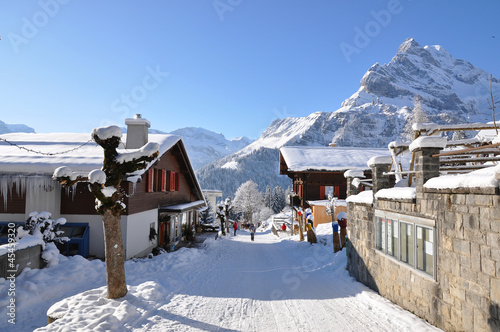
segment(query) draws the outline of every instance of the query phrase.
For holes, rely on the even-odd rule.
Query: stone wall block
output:
[[[464,255],[470,257],[471,250],[470,249],[470,243],[466,241],[459,239],[453,239],[453,250],[458,253],[462,255]]]
[[[487,234],[487,245],[493,247],[491,248],[495,248],[500,249],[500,235],[499,233],[495,233],[492,232],[488,233]]]

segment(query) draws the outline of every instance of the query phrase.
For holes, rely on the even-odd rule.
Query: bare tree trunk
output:
[[[105,249],[106,276],[107,282],[107,297],[110,299],[115,299],[123,297],[127,294],[127,288],[124,265],[125,258],[122,238],[120,220],[121,222],[120,214],[116,215],[110,210],[106,210],[102,216],[104,229]]]
[[[221,228],[222,236],[226,236],[225,225],[225,221],[223,217],[221,218],[220,219],[221,223],[220,228]]]
[[[304,231],[303,227],[304,229],[303,222],[303,215],[301,214],[298,219],[299,219],[299,241],[304,241],[304,237],[303,233]]]

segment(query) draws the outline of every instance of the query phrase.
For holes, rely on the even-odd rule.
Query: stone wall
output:
[[[381,295],[411,312],[425,319],[435,326],[442,326],[438,305],[439,284],[430,277],[394,259],[375,249],[375,238],[374,207],[364,204],[348,203],[348,213],[350,233],[349,244],[347,251],[349,273],[359,281],[376,291]],[[383,205],[391,205],[397,203],[389,201],[379,202]],[[408,202],[405,206],[411,210],[410,206],[415,205]]]
[[[465,193],[461,190],[453,191],[426,190],[421,201],[422,214],[437,216],[438,244],[437,262],[438,272],[437,280],[440,287],[438,305],[440,313],[443,317],[442,327],[447,330],[484,331],[500,331],[499,309],[500,301],[500,196],[496,193],[487,192]]]
[[[393,302],[423,318],[432,324],[447,331],[500,331],[500,197],[498,188],[463,188],[443,190],[429,189],[422,186],[423,182],[419,181],[416,200],[376,199],[373,204],[348,203],[348,213],[350,233],[350,239],[347,250],[348,258],[348,269],[351,275]],[[436,266],[434,278],[419,271],[375,249],[375,209],[434,220]]]
[[[7,253],[1,256],[0,257],[0,278],[6,278],[13,274],[16,276],[20,274],[24,268],[28,267],[32,269],[38,269],[43,268],[45,264],[41,257],[42,247],[41,245],[34,246],[18,250],[15,251],[14,257],[9,257]],[[15,264],[16,267],[13,269],[11,263]],[[11,273],[12,270],[16,271],[15,273]]]

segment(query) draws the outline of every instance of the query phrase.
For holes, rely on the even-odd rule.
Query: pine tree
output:
[[[266,188],[264,196],[264,205],[267,207],[271,207],[272,203],[272,194],[271,189],[269,185],[267,185]]]
[[[413,129],[413,125],[417,123],[424,123],[429,121],[428,116],[427,118],[427,113],[423,107],[423,100],[421,96],[417,94],[413,101],[414,106],[411,112],[406,121],[404,128],[404,138],[408,141],[413,141],[415,138],[414,130]]]
[[[285,194],[283,190],[280,186],[278,186],[273,189],[272,196],[272,202],[271,207],[274,212],[274,213],[278,213],[282,211],[286,204]]]
[[[214,221],[214,213],[213,208],[206,195],[204,196],[207,206],[205,210],[201,211],[200,215],[200,219],[202,222],[203,223],[213,223]]]

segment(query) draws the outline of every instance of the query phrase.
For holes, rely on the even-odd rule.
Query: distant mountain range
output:
[[[22,124],[8,124],[4,123],[6,122],[0,121],[0,134],[3,134],[17,132],[34,133],[35,131],[34,129],[26,125]]]
[[[266,185],[291,186],[291,179],[278,175],[279,163],[279,148],[283,146],[302,145],[327,146],[330,142],[342,146],[371,147],[386,147],[392,141],[401,140],[404,126],[410,118],[414,108],[414,99],[418,94],[421,98],[423,108],[429,121],[441,124],[449,124],[492,121],[491,111],[488,105],[490,75],[465,60],[455,59],[441,46],[421,46],[413,39],[407,39],[399,48],[397,53],[389,63],[384,65],[376,64],[369,68],[361,80],[359,90],[343,102],[340,108],[333,112],[316,112],[305,117],[289,118],[275,120],[256,141],[239,151],[207,165],[197,171],[201,186],[222,189],[225,195],[232,195],[241,183],[251,179],[258,184],[260,190],[264,190]],[[493,77],[492,84],[494,96],[500,96],[500,81]]]

